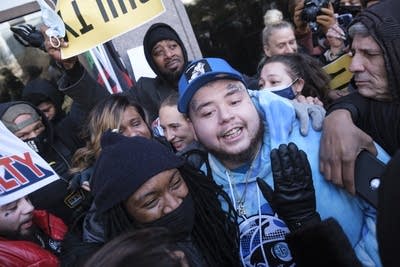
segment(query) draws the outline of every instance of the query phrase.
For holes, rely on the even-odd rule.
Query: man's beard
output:
[[[23,234],[19,228],[17,231],[9,232],[5,232],[1,233],[1,235],[10,240],[17,240],[30,241],[34,241],[35,239],[35,232],[37,231],[37,227],[34,225],[32,225],[29,229],[25,229]]]
[[[232,154],[228,153],[219,150],[219,151],[211,149],[208,149],[209,152],[222,162],[229,162],[230,165],[242,165],[246,163],[246,162],[250,162],[256,154],[262,141],[264,133],[264,129],[262,121],[260,117],[261,116],[258,116],[259,122],[259,127],[258,127],[256,135],[252,138],[248,147],[248,148],[241,152],[236,154]]]
[[[177,85],[180,78],[183,72],[184,67],[182,65],[181,69],[178,69],[174,71],[167,71],[161,72],[165,80],[166,80],[170,83],[174,85]]]

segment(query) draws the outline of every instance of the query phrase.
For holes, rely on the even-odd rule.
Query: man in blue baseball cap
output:
[[[204,58],[188,65],[179,81],[179,92],[180,96],[178,106],[179,111],[187,114],[192,123],[199,141],[204,145],[209,152],[208,158],[214,180],[221,185],[230,197],[239,215],[238,221],[240,230],[241,250],[242,261],[245,266],[253,266],[260,262],[271,266],[289,266],[294,262],[285,240],[287,233],[311,222],[319,221],[319,217],[299,216],[289,223],[275,216],[274,206],[263,198],[256,179],[260,178],[272,186],[273,180],[271,168],[270,151],[282,144],[293,142],[308,155],[314,180],[316,209],[322,219],[334,217],[343,229],[362,264],[380,266],[375,233],[375,209],[361,199],[350,195],[342,189],[326,181],[318,171],[318,153],[320,133],[310,128],[307,136],[302,136],[299,130],[300,124],[295,115],[295,111],[291,102],[266,90],[260,91],[247,90],[242,76],[225,61],[217,58]],[[379,153],[382,160],[388,160],[387,154],[382,149]],[[300,202],[297,210],[299,215],[303,207]]]

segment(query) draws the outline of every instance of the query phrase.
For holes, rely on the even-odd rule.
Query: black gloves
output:
[[[94,170],[93,166],[76,173],[71,179],[70,178],[68,190],[69,189],[74,192],[75,191],[79,190],[81,188],[85,189],[86,191],[90,191],[90,183],[92,175]]]
[[[42,49],[44,51],[45,51],[44,44],[44,38],[41,32],[38,30],[33,26],[29,24],[23,24],[19,25],[13,26],[9,29],[14,33],[14,38],[20,43],[24,46],[26,47],[30,46]]]
[[[311,224],[316,222],[320,222],[320,217],[316,210],[316,203],[311,170],[306,154],[301,149],[300,152],[294,142],[287,145],[281,144],[278,149],[273,149],[270,155],[271,159],[271,163],[274,181],[274,192],[271,188],[264,180],[257,178],[258,185],[262,193],[273,209],[278,215],[287,225],[292,232],[307,224]]]

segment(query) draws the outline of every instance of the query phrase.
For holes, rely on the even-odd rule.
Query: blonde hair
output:
[[[264,19],[264,25],[266,26],[272,24],[278,23],[282,21],[283,19],[283,15],[281,11],[277,9],[270,9],[265,12]]]
[[[88,121],[84,135],[88,140],[85,147],[78,149],[73,156],[72,161],[72,167],[69,172],[73,174],[81,171],[91,166],[99,156],[101,151],[101,145],[100,141],[103,133],[110,129],[119,129],[122,120],[123,114],[127,107],[131,106],[135,108],[144,121],[146,121],[145,114],[141,106],[129,97],[121,94],[114,94],[101,101],[93,108],[88,117]]]
[[[289,28],[293,30],[294,33],[294,27],[290,22],[283,20],[283,15],[281,11],[277,9],[269,9],[271,10],[267,10],[264,16],[264,22],[265,26],[262,32],[262,42],[263,46],[269,45],[268,44],[269,38],[273,31],[284,28]]]

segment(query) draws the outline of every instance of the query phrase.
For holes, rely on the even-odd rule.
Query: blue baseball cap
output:
[[[204,58],[199,60],[191,62],[186,68],[181,77],[178,85],[179,93],[178,110],[182,113],[188,113],[188,107],[191,100],[193,96],[199,88],[203,86],[207,83],[215,80],[222,79],[231,79],[240,81],[246,84],[243,77],[241,73],[240,73],[229,65],[225,60],[218,58]]]

